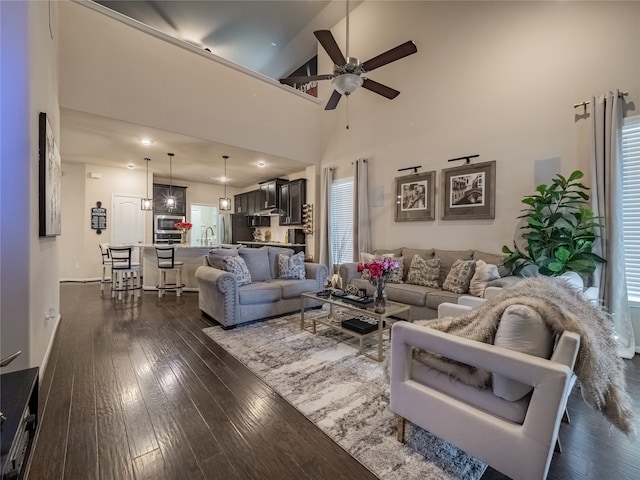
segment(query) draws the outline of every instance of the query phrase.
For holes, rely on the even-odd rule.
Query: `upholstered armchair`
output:
[[[412,422],[485,462],[495,469],[515,479],[544,479],[547,475],[568,397],[575,380],[573,370],[580,342],[580,335],[566,331],[551,346],[553,352],[547,359],[491,344],[481,343],[406,322],[397,322],[392,328],[390,378],[390,408],[398,417],[398,440],[403,441],[405,420]],[[415,348],[493,372],[494,384],[486,388],[477,388],[461,382],[449,375],[420,362],[413,353]],[[512,382],[533,390],[520,398],[496,391],[498,387],[497,374],[502,380],[502,384]],[[453,315],[457,311],[472,308],[477,301],[470,299],[467,305],[442,304],[440,315]]]

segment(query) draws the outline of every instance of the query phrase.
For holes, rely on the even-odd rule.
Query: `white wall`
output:
[[[606,91],[618,89],[630,91],[626,99],[630,115],[640,108],[640,2],[430,2],[364,1],[351,15],[350,53],[364,61],[411,38],[418,46],[418,53],[369,73],[370,78],[402,91],[393,101],[361,89],[350,97],[348,114],[344,97],[335,112],[325,112],[322,121],[323,166],[338,166],[337,177],[351,176],[351,160],[368,157],[370,188],[384,189],[384,204],[370,209],[373,248],[408,246],[459,249],[472,247],[498,253],[504,244],[511,245],[522,205],[521,198],[558,171],[567,174],[576,168],[589,172],[588,141],[589,120],[572,106]],[[478,161],[497,161],[495,220],[441,221],[442,205],[441,170],[453,166],[446,159],[480,153]],[[396,169],[422,164],[421,172],[437,171],[436,221],[394,223],[395,178],[401,175]],[[344,45],[345,27],[344,22],[331,29],[340,45]],[[324,53],[319,55],[319,73],[330,71],[330,62]],[[329,82],[320,82],[320,97],[328,98],[331,92]],[[640,346],[640,320],[635,320],[636,339]]]
[[[57,4],[50,5],[44,2],[0,2],[1,34],[2,137],[1,202],[0,275],[1,279],[0,308],[1,350],[3,356],[20,349],[24,353],[8,367],[6,371],[41,365],[45,362],[59,314],[59,237],[39,238],[38,171],[38,146],[39,112],[47,112],[55,135],[59,140],[58,70],[57,65],[57,37],[58,29]],[[47,310],[54,314],[49,320],[45,319]]]
[[[107,167],[102,165],[67,163],[63,162],[62,193],[62,234],[59,238],[60,244],[60,279],[64,281],[82,281],[99,279],[101,274],[101,259],[98,244],[104,242],[111,243],[113,213],[111,208],[113,195],[127,195],[144,197],[147,191],[146,178],[146,170]],[[172,184],[187,187],[187,213],[192,203],[217,205],[219,197],[223,196],[224,186],[179,181]],[[90,212],[99,200],[107,211],[107,228],[99,235],[90,226]],[[145,243],[153,243],[153,212],[149,210],[146,214],[145,231]],[[153,192],[153,183],[169,183],[169,179],[159,177],[155,179],[149,176],[148,192]],[[229,186],[226,193],[232,197],[238,190]],[[91,178],[91,173],[98,173],[101,178]]]
[[[369,158],[370,188],[383,187],[384,205],[370,208],[373,247],[428,246],[451,249],[472,247],[498,253],[504,243],[511,245],[523,196],[533,192],[536,184],[536,170],[557,163],[564,174],[578,168],[588,173],[588,119],[578,118],[572,104],[589,99],[591,95],[617,88],[630,91],[627,102],[640,103],[640,2],[429,2],[365,1],[352,12],[350,52],[363,61],[412,38],[419,52],[369,73],[370,78],[402,91],[398,97],[391,101],[361,88],[350,97],[347,131],[347,103],[343,97],[336,111],[323,114],[323,153],[322,166],[338,165],[337,177],[350,176],[350,162],[359,157]],[[442,206],[441,170],[463,163],[448,164],[447,159],[480,153],[478,162],[494,160],[498,163],[495,220],[441,221]],[[436,190],[437,217],[436,221],[394,223],[395,177],[401,176],[397,169],[422,164],[421,172],[436,170],[438,186]],[[340,45],[344,45],[344,22],[332,29]],[[323,53],[319,59],[319,72],[330,71],[329,60]],[[330,82],[321,82],[321,97],[330,95]]]

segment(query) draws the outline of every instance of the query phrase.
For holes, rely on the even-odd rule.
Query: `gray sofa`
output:
[[[260,248],[212,249],[205,258],[203,265],[196,270],[195,277],[199,286],[199,307],[202,312],[221,324],[226,329],[242,323],[298,311],[301,307],[301,293],[322,291],[328,274],[327,266],[314,263],[304,263],[306,279],[280,279],[278,269],[278,254],[293,255],[294,251],[288,248],[265,246]],[[239,286],[235,275],[223,269],[225,256],[239,256],[243,258],[251,276],[251,283]],[[311,307],[320,306],[320,302],[307,301],[307,305]]]
[[[434,258],[440,258],[440,268],[439,285],[442,286],[452,266],[456,259],[467,260],[482,260],[489,264],[497,265],[501,278],[491,281],[488,286],[506,287],[518,282],[521,278],[510,276],[510,269],[503,265],[504,255],[491,254],[472,249],[462,250],[420,249],[403,247],[395,249],[381,249],[371,252],[376,255],[392,254],[396,257],[403,257],[403,283],[387,283],[385,291],[389,300],[411,305],[410,314],[412,319],[430,319],[437,318],[438,306],[444,302],[456,303],[461,294],[455,293],[438,288],[434,288],[406,283],[410,266],[414,255],[419,255],[426,260]],[[360,288],[366,288],[369,293],[373,294],[374,288],[367,279],[361,279],[361,275],[357,270],[358,262],[340,264],[338,271],[343,288],[349,284],[353,284]],[[407,319],[409,314],[401,314],[400,316]]]

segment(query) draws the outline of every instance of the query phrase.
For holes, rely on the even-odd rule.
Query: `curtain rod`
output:
[[[584,107],[584,108],[586,112],[586,106],[592,102],[588,101],[585,101],[583,102],[574,104],[573,107],[576,108],[580,107]],[[617,96],[621,98],[627,96],[629,93],[629,91],[624,91],[620,93]]]

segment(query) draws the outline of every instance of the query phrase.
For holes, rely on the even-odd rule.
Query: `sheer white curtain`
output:
[[[370,252],[370,230],[369,213],[368,190],[368,163],[366,159],[358,159],[354,164],[354,215],[353,248],[353,257],[354,261],[359,261],[360,252]]]
[[[622,209],[622,170],[621,141],[623,106],[621,94],[617,90],[592,99],[590,161],[591,159],[591,197],[594,214],[602,217],[604,225],[594,251],[605,258],[607,262],[599,266],[594,275],[594,286],[599,288],[600,300],[612,316],[617,338],[619,356],[626,358],[632,358],[635,352],[635,342],[628,301],[626,283]]]
[[[331,230],[330,216],[331,204],[331,190],[334,176],[334,172],[333,168],[325,167],[322,171],[321,196],[320,221],[319,252],[319,263],[327,266],[330,276],[333,272],[333,260],[330,246]]]

